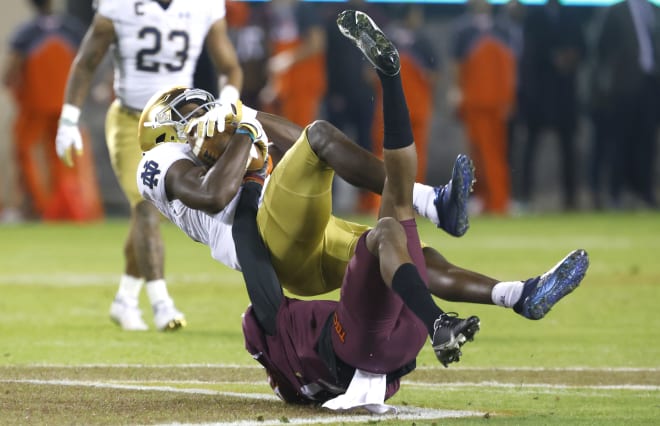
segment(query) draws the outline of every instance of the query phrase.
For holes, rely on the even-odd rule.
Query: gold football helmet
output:
[[[138,129],[138,138],[142,151],[148,151],[160,143],[167,142],[187,143],[186,126],[191,118],[207,111],[217,104],[213,95],[201,89],[194,89],[181,86],[175,86],[158,92],[151,97],[141,113]]]

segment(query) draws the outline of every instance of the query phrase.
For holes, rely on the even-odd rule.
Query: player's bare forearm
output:
[[[257,118],[262,125],[265,131],[268,136],[269,140],[282,155],[293,145],[300,136],[303,128],[283,117],[260,111],[257,114]]]
[[[225,66],[220,68],[220,74],[226,76],[227,80],[227,84],[231,85],[235,87],[240,91],[242,87],[243,83],[244,77],[242,69],[237,61],[234,63],[230,63],[229,66]]]
[[[226,25],[226,21],[222,19],[213,24],[207,37],[206,45],[212,60],[219,74],[223,75],[227,77],[227,83],[235,87],[240,90],[243,84],[243,72],[233,45],[227,33]]]
[[[112,21],[104,17],[97,15],[85,36],[71,68],[67,84],[67,88],[65,94],[65,103],[82,106],[89,92],[95,72],[108,50],[110,45],[115,39],[115,33]]]
[[[167,173],[165,185],[170,199],[178,199],[187,206],[193,209],[200,210],[212,215],[221,211],[226,207],[236,194],[242,182],[251,145],[251,141],[247,135],[235,135],[232,139],[224,152],[212,167],[207,170],[186,161],[178,162],[172,165]]]
[[[75,105],[81,108],[90,90],[91,84],[94,74],[94,72],[83,66],[79,66],[74,62],[69,75],[65,97],[65,103]]]
[[[227,148],[223,154],[209,170],[203,181],[203,186],[209,194],[214,194],[218,201],[218,206],[223,208],[228,204],[238,191],[242,182],[245,172],[246,165],[252,143],[251,139],[247,135],[241,134],[236,134],[232,138]]]

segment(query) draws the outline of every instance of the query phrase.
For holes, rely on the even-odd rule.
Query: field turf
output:
[[[660,423],[660,214],[654,213],[528,215],[520,218],[475,218],[466,237],[454,239],[419,219],[421,239],[438,248],[452,262],[504,280],[523,279],[542,273],[575,248],[585,248],[592,261],[583,284],[540,321],[529,321],[504,308],[439,301],[443,309],[481,316],[481,330],[474,342],[466,344],[461,362],[443,369],[427,345],[418,358],[418,369],[404,380],[401,391],[389,402],[400,409],[399,416],[372,416],[330,413],[318,408],[288,406],[275,399],[258,364],[244,351],[240,326],[242,313],[248,303],[240,274],[212,261],[207,248],[191,241],[169,223],[162,225],[166,243],[166,270],[171,294],[188,319],[188,328],[172,333],[155,332],[145,293],[140,303],[152,331],[125,333],[109,321],[108,311],[122,268],[122,247],[128,222],[117,219],[91,224],[25,224],[0,227],[0,425],[194,424],[271,425],[289,424],[496,425],[648,425]]]

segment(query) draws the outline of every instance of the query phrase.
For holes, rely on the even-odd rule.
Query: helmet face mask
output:
[[[216,103],[214,97],[209,93],[201,89],[187,89],[169,102],[169,108],[166,108],[155,115],[155,122],[162,126],[174,126],[180,139],[185,142],[187,136],[185,130],[186,127],[191,118],[197,117],[202,115],[213,107]]]
[[[142,150],[146,151],[163,142],[172,142],[187,143],[186,127],[191,118],[200,116],[215,106],[217,102],[212,94],[201,89],[193,89],[177,86],[155,94],[146,105],[141,115],[138,132],[138,137]]]

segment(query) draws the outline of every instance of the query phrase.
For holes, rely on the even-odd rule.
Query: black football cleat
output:
[[[458,318],[457,313],[444,313],[434,322],[434,332],[432,340],[432,345],[437,358],[446,367],[451,363],[459,361],[462,354],[461,347],[468,341],[473,341],[475,334],[479,331],[480,325],[480,321],[478,317],[472,316],[466,319]]]
[[[342,34],[353,42],[363,53],[373,66],[386,75],[391,76],[397,75],[400,70],[400,61],[398,51],[390,41],[368,15],[362,12],[353,10],[347,10],[342,12],[338,15],[337,22],[338,27]]]

